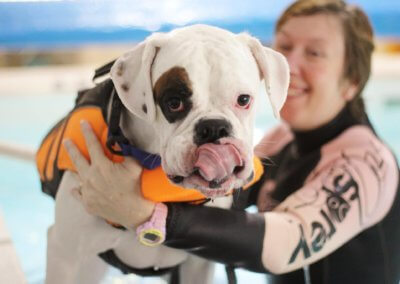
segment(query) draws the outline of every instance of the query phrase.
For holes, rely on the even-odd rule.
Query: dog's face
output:
[[[155,34],[116,62],[112,68],[111,75],[118,93],[127,109],[141,118],[150,121],[158,134],[159,152],[161,156],[163,168],[172,182],[187,188],[196,188],[209,197],[222,196],[232,189],[241,187],[253,178],[253,128],[255,109],[260,91],[261,81],[265,79],[272,107],[277,115],[285,99],[289,77],[287,64],[281,55],[263,47],[257,40],[245,34],[237,35],[217,28],[201,25],[197,25],[176,30],[166,34]]]

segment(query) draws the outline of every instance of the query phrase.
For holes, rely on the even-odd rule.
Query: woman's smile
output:
[[[289,86],[288,93],[288,99],[296,98],[301,97],[307,95],[309,88],[305,87],[305,84],[301,85],[302,84],[292,84],[292,82]]]

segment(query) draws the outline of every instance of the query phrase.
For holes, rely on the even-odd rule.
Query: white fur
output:
[[[222,29],[201,25],[196,25],[175,30],[167,34],[154,34],[141,43],[136,48],[119,58],[112,68],[111,75],[121,100],[130,113],[125,113],[121,126],[130,140],[142,149],[161,155],[163,168],[169,174],[186,176],[192,169],[190,159],[196,147],[193,142],[194,125],[200,118],[224,118],[232,124],[234,137],[242,143],[249,166],[247,170],[249,174],[252,170],[252,140],[255,109],[262,79],[265,79],[272,108],[277,116],[286,96],[289,79],[287,64],[282,56],[261,45],[258,40],[244,34],[236,35]],[[142,246],[131,231],[123,231],[112,228],[101,219],[87,214],[79,203],[73,199],[69,192],[77,182],[77,177],[68,171],[64,176],[57,195],[55,224],[49,229],[48,248],[47,283],[98,283],[106,269],[106,265],[97,257],[98,253],[113,248],[121,260],[136,268],[159,267],[168,267],[184,262],[189,257],[185,252],[162,246],[151,248]],[[153,99],[153,87],[158,78],[165,72],[175,66],[183,67],[187,72],[192,85],[193,93],[192,97],[193,107],[189,114],[180,122],[169,123]],[[182,274],[188,283],[203,283],[210,282],[211,277],[206,281],[204,275],[210,275],[207,264],[202,265],[203,269],[190,268],[191,259],[182,268]],[[234,107],[239,94],[250,94],[254,99],[252,108],[247,111]],[[217,198],[212,206],[230,207],[231,197]],[[238,187],[244,184],[244,180],[237,180],[233,186]],[[123,89],[122,84],[128,84],[128,92]],[[142,111],[143,103],[147,108],[147,114]],[[192,184],[183,184],[189,188]]]

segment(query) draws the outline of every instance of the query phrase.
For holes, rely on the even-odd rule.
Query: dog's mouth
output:
[[[187,187],[194,187],[199,190],[208,197],[212,198],[225,195],[238,185],[238,180],[243,180],[243,173],[248,163],[242,150],[242,147],[233,141],[233,139],[226,138],[218,140],[218,143],[210,143],[204,144],[198,147],[195,152],[192,172],[188,176],[170,175],[169,178],[175,183]]]

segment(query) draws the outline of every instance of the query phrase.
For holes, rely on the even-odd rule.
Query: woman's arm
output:
[[[235,210],[229,210],[218,208],[175,203],[173,204],[168,204],[167,230],[166,239],[164,244],[170,247],[187,250],[189,252],[208,259],[237,267],[241,267],[258,272],[264,272],[266,271],[262,263],[263,242],[265,229],[265,220],[263,214],[254,214],[243,211]]]
[[[304,186],[289,196],[272,211],[261,214],[249,214],[241,212],[226,212],[220,209],[204,208],[189,208],[174,209],[175,204],[169,217],[166,245],[179,248],[184,248],[204,257],[258,271],[264,269],[277,274],[289,272],[320,260],[336,250],[365,230],[381,221],[392,206],[399,182],[398,170],[395,159],[386,146],[365,131],[358,142],[350,132],[340,140],[322,149],[323,158],[306,182]]]

